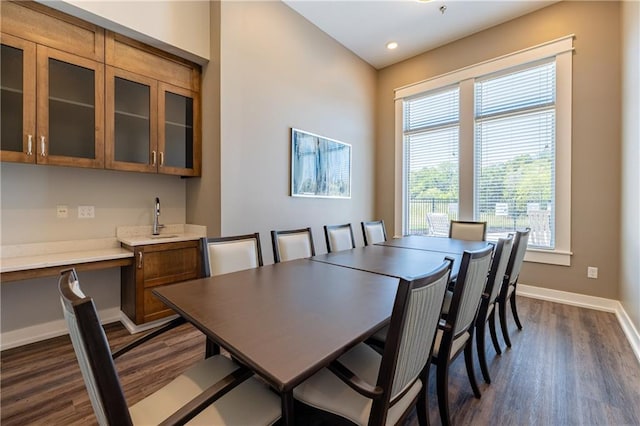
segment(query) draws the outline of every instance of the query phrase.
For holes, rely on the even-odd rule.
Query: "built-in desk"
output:
[[[133,252],[122,247],[119,241],[115,238],[36,243],[5,246],[0,247],[0,280],[3,282],[23,280],[42,277],[59,275],[62,270],[72,267],[79,271],[101,269],[131,265],[133,261]]]

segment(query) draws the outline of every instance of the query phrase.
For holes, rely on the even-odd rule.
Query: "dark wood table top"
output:
[[[462,254],[445,253],[433,251],[417,250],[384,245],[371,245],[369,246],[314,256],[313,261],[331,264],[409,280],[430,272],[442,264],[446,257],[452,258],[454,262],[452,269],[452,276],[456,276],[460,266]]]
[[[399,238],[391,239],[385,242],[377,243],[377,245],[395,247],[406,248],[446,253],[461,254],[466,250],[472,251],[485,248],[490,243],[485,241],[471,241],[448,238],[440,237],[435,237],[416,235],[410,235]]]
[[[298,384],[388,323],[396,294],[398,279],[306,259],[301,259],[228,274],[157,287],[152,291],[157,297],[189,321],[211,339],[225,348],[235,357],[269,382],[281,392],[289,392]]]

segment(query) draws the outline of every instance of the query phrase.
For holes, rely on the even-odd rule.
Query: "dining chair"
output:
[[[365,343],[358,344],[293,390],[294,398],[311,409],[321,410],[327,416],[337,416],[359,425],[399,424],[416,405],[419,425],[428,425],[427,394],[428,390],[429,363],[443,298],[450,274],[450,261],[444,263],[429,274],[410,280],[400,279],[390,320],[386,343],[381,354]],[[339,423],[331,420],[327,424]]]
[[[499,308],[499,316],[502,333],[507,347],[511,348],[511,342],[508,332],[506,315],[507,311],[506,305],[508,300],[510,304],[514,319],[519,330],[522,330],[522,325],[518,315],[516,303],[516,288],[523,261],[527,248],[529,236],[531,231],[529,227],[522,231],[516,231],[514,239],[512,251],[510,256],[505,275],[497,301]]]
[[[473,333],[481,296],[484,289],[492,257],[493,247],[490,246],[476,251],[464,251],[448,314],[440,324],[436,334],[432,358],[432,363],[436,364],[436,385],[440,416],[443,425],[451,425],[448,398],[448,380],[449,368],[452,361],[464,352],[465,363],[468,377],[475,397],[480,398],[481,394],[476,381],[473,364]]]
[[[362,229],[364,242],[365,246],[378,243],[383,242],[387,240],[387,235],[385,225],[383,220],[376,221],[365,221],[361,222]]]
[[[200,241],[201,261],[203,269],[203,276],[207,277],[224,274],[257,267],[263,266],[263,262],[259,232],[251,234],[211,238],[203,237]]]
[[[94,412],[100,425],[118,425],[183,424],[191,420],[199,424],[233,425],[246,424],[273,424],[281,417],[280,398],[260,381],[253,377],[250,370],[221,355],[217,355],[198,362],[162,388],[129,407],[125,398],[115,365],[114,360],[145,342],[185,322],[182,318],[178,318],[169,324],[134,341],[112,354],[92,298],[85,296],[82,292],[75,269],[62,271],[58,284],[61,303],[73,346]]]
[[[315,251],[312,233],[310,227],[306,228],[287,230],[272,230],[271,234],[274,258],[275,263],[292,260],[300,258],[305,258],[315,256]]]
[[[450,238],[473,241],[486,241],[486,222],[462,221],[453,220],[450,222],[449,235]]]
[[[496,244],[486,286],[482,294],[478,313],[476,321],[476,344],[481,372],[486,383],[490,385],[491,381],[486,360],[485,343],[485,331],[488,322],[492,342],[497,354],[501,354],[501,350],[497,339],[495,321],[495,314],[496,310],[495,303],[504,280],[507,267],[513,244],[513,235],[509,234],[506,238],[500,238]]]
[[[355,241],[351,224],[347,223],[342,225],[325,225],[324,228],[327,250],[329,253],[344,250],[355,248]]]
[[[449,236],[450,222],[448,214],[444,213],[427,213],[427,217],[428,231],[427,235],[430,236],[445,237]]]

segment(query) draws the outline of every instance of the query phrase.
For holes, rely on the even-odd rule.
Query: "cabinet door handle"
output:
[[[152,165],[155,166],[156,164],[156,151],[152,151]]]
[[[46,156],[46,150],[45,139],[45,135],[41,136],[41,156],[44,157]]]
[[[143,252],[141,251],[139,252],[138,253],[138,269],[141,269],[143,265]]]
[[[162,151],[160,153],[159,151],[160,157],[160,166],[164,166],[164,155]]]
[[[27,155],[29,156],[33,155],[33,135],[29,134],[28,137]]]

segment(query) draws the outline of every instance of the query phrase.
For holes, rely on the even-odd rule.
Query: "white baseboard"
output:
[[[550,301],[570,305],[603,311],[615,313],[624,333],[627,338],[639,363],[640,361],[640,334],[632,322],[630,318],[619,301],[615,300],[549,289],[522,284],[518,284],[517,293],[520,296]]]
[[[65,319],[60,319],[3,333],[0,336],[0,351],[9,349],[68,334],[68,329]],[[106,324],[118,321],[122,323],[131,334],[142,332],[166,323],[179,316],[175,315],[142,325],[136,325],[117,307],[100,310],[98,313],[102,324]]]
[[[65,319],[60,319],[3,333],[0,336],[0,349],[1,351],[63,335],[68,334],[68,329]],[[115,307],[99,311],[99,316],[103,325],[120,320],[120,311],[119,307]]]
[[[178,314],[174,315],[141,325],[138,325],[132,322],[127,315],[122,312],[120,312],[119,320],[130,333],[133,334],[149,330],[158,326],[166,323],[178,317]]]

